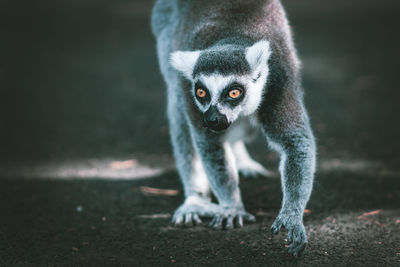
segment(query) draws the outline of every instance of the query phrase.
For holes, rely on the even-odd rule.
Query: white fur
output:
[[[203,113],[208,109],[210,105],[216,105],[221,113],[227,116],[228,121],[232,122],[241,116],[248,116],[254,113],[260,105],[269,70],[267,62],[271,53],[268,41],[262,40],[245,49],[245,56],[253,72],[249,75],[239,76],[230,75],[226,76],[216,73],[209,75],[200,74],[195,80],[192,76],[194,67],[200,55],[201,51],[177,51],[172,53],[170,59],[171,65],[193,83],[198,80],[202,82],[209,91],[211,95],[211,102],[206,105],[201,104],[196,98],[193,89],[192,93],[196,104]],[[226,106],[219,102],[221,91],[234,81],[238,82],[245,86],[246,90],[245,98],[240,105],[233,108]]]
[[[212,96],[212,99],[211,101],[214,105],[218,100],[219,96],[223,89],[224,89],[230,84],[235,81],[235,77],[232,75],[226,76],[216,73],[213,74],[209,75],[200,75],[199,79],[206,87],[210,92]]]
[[[262,98],[263,90],[265,86],[269,72],[268,64],[268,60],[271,54],[269,42],[265,40],[261,40],[246,49],[246,58],[252,70],[251,78],[252,80],[248,85],[248,92],[247,97],[246,104],[243,108],[242,113],[246,116],[251,114],[255,112],[260,104]]]
[[[247,92],[245,101],[245,105],[243,105],[242,114],[240,115],[247,116],[255,112],[258,108],[261,102],[264,89],[267,80],[268,74],[268,65],[264,66],[261,70],[257,71],[260,75],[256,82],[250,81],[247,78]]]
[[[253,71],[257,70],[260,67],[264,67],[264,65],[268,65],[266,63],[271,53],[270,49],[269,42],[265,40],[261,40],[246,49],[246,59],[248,62],[250,66]]]
[[[214,105],[217,104],[220,94],[224,88],[225,88],[234,81],[234,76],[223,76],[219,74],[215,73],[214,74],[208,75],[199,75],[196,80],[201,81],[208,90],[211,95],[211,99],[210,103],[205,106],[198,102],[196,98],[196,104],[201,111],[204,112],[207,110],[210,105]]]
[[[193,73],[194,67],[200,55],[200,51],[178,51],[171,53],[170,60],[171,65],[177,70],[183,74],[187,79],[191,80],[193,79],[192,75]]]
[[[203,196],[204,196],[208,195],[209,191],[209,186],[206,174],[205,173],[202,163],[196,152],[196,154],[192,160],[192,174],[191,185],[196,192],[201,192]]]
[[[233,122],[241,115],[242,106],[241,105],[237,106],[232,109],[231,107],[224,105],[221,103],[217,103],[216,105],[220,113],[225,115],[227,118],[228,122],[232,123]]]
[[[257,74],[259,77],[254,83],[253,78],[253,74],[244,76],[238,76],[230,75],[226,76],[216,73],[209,75],[204,75],[200,74],[196,80],[201,81],[209,91],[211,95],[211,102],[205,106],[196,100],[196,104],[201,111],[204,112],[208,109],[210,105],[216,105],[219,110],[222,114],[226,115],[229,122],[234,122],[239,116],[248,116],[255,112],[261,103],[263,91],[268,74],[268,67],[265,61],[265,65],[256,69]],[[243,85],[246,89],[246,93],[245,98],[240,105],[232,108],[219,102],[221,92],[228,86],[235,81]]]

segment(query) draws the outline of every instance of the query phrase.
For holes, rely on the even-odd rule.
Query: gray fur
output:
[[[157,48],[161,71],[167,84],[168,115],[171,139],[178,171],[184,187],[186,201],[176,211],[172,220],[176,224],[192,224],[201,223],[200,216],[212,217],[211,226],[215,228],[242,226],[244,220],[253,221],[255,217],[245,211],[240,194],[238,172],[269,175],[267,171],[258,163],[251,159],[246,150],[243,141],[247,141],[249,133],[257,128],[261,129],[271,147],[281,154],[280,170],[283,194],[282,207],[271,229],[275,234],[283,227],[288,230],[289,252],[295,255],[302,253],[307,241],[303,220],[303,212],[311,193],[316,159],[315,142],[303,102],[299,71],[300,63],[296,55],[285,13],[279,0],[221,0],[207,1],[185,0],[158,0],[152,13],[152,29],[157,41]],[[208,109],[217,112],[219,117],[225,116],[230,125],[226,130],[216,131],[204,127],[204,114]],[[230,100],[222,101],[224,91],[238,83],[243,90],[242,100],[235,103]],[[207,83],[210,101],[201,103],[196,99],[195,84]],[[210,202],[209,188],[217,198],[218,204]]]
[[[250,73],[250,67],[245,60],[245,56],[243,52],[244,48],[243,46],[226,45],[221,49],[209,49],[201,53],[199,58],[194,68],[193,77],[201,73],[206,74],[211,74],[217,72],[223,75],[235,74],[236,75],[241,75]]]

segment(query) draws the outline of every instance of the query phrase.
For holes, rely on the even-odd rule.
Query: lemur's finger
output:
[[[235,222],[236,220],[236,227],[240,227],[239,228],[243,227],[243,220],[242,216],[238,215],[240,216],[237,216]]]
[[[307,244],[307,242],[298,242],[300,243],[295,242],[297,243],[292,243],[289,247],[288,252],[296,257],[300,256],[305,249]]]
[[[201,224],[202,222],[203,221],[199,218],[198,214],[194,213],[193,216],[193,221],[197,224]]]
[[[270,229],[272,233],[273,234],[277,235],[279,232],[282,226],[282,224],[278,221],[276,220],[271,227],[271,229]]]
[[[222,229],[222,225],[223,217],[221,216],[215,216],[212,221],[211,220],[210,226],[215,229]]]
[[[193,224],[192,215],[193,214],[189,213],[185,215],[185,225],[188,225]]]
[[[248,222],[252,222],[256,221],[255,215],[254,217],[253,215],[249,213],[245,213],[245,215],[243,216],[245,220],[250,221]]]
[[[234,225],[233,226],[233,221],[234,217],[231,215],[229,215],[226,219],[226,229],[233,229]]]
[[[294,238],[293,239],[294,231],[293,230],[289,230],[288,233],[287,241],[289,244],[292,243],[292,242]]]
[[[216,217],[213,217],[209,224],[208,225],[209,227],[213,227],[214,223],[215,225]]]
[[[176,225],[177,226],[182,224],[183,220],[183,216],[179,215],[174,219],[174,225]]]

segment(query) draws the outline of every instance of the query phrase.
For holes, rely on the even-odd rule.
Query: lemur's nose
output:
[[[229,127],[229,123],[225,115],[221,114],[217,108],[212,106],[204,113],[204,122],[207,127],[215,131],[219,131],[224,130]]]
[[[215,114],[213,114],[209,117],[206,117],[206,123],[210,126],[216,126],[218,123],[218,118],[219,117],[215,116]]]

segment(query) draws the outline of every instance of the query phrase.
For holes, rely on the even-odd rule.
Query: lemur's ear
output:
[[[170,62],[173,68],[174,68],[183,74],[187,79],[192,80],[193,78],[193,71],[200,54],[200,51],[177,51],[172,53],[171,52],[170,61]]]
[[[248,62],[252,70],[254,71],[263,66],[267,67],[267,62],[271,53],[270,48],[269,42],[265,40],[262,40],[257,42],[251,46],[246,48],[246,59]]]

